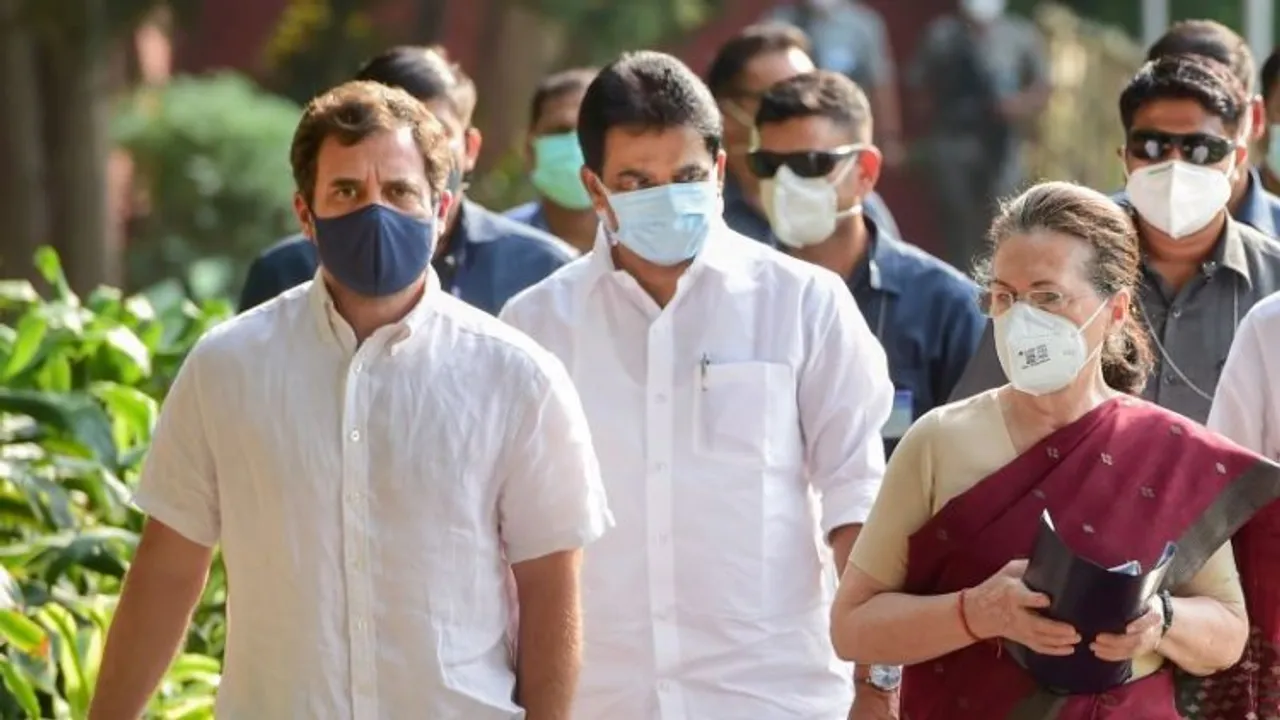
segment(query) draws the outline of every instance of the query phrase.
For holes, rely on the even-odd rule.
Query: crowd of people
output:
[[[601,69],[571,69],[546,77],[530,102],[528,153],[537,200],[499,214],[465,196],[483,141],[472,123],[476,86],[439,48],[395,47],[307,105],[290,150],[302,233],[274,244],[252,266],[237,317],[209,331],[187,359],[163,406],[135,502],[149,516],[105,648],[91,718],[136,719],[174,656],[219,545],[229,580],[229,634],[217,712],[219,718],[438,718],[442,720],[1077,720],[1280,719],[1280,396],[1280,197],[1278,53],[1257,72],[1245,41],[1221,24],[1192,20],[1171,27],[1116,99],[1124,189],[1017,181],[1017,129],[1044,100],[1046,72],[1023,25],[988,0],[962,0],[960,12],[932,26],[912,77],[939,100],[933,137],[951,264],[912,245],[875,189],[882,168],[901,161],[897,103],[883,90],[888,68],[839,51],[828,26],[811,40],[799,27],[845,5],[806,2],[803,16],[751,25],[723,46],[703,79],[674,57],[651,51],[627,53]],[[1177,549],[1163,582],[1129,625],[1092,634],[1045,614],[1053,599],[1022,582],[1043,513],[1073,550],[1102,567],[1155,564],[1169,542]],[[1099,692],[1061,693],[1040,683],[1009,649],[1123,665],[1127,681]]]

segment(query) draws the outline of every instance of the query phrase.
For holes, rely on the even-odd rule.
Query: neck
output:
[[[836,232],[826,240],[816,245],[792,250],[796,257],[825,268],[846,279],[851,277],[855,269],[868,252],[869,233],[863,216],[859,213],[842,219],[838,224]]]
[[[1175,239],[1155,228],[1139,217],[1138,226],[1142,251],[1151,266],[1169,283],[1179,289],[1213,254],[1227,222],[1227,214],[1224,210],[1205,228],[1181,239]]]
[[[1008,406],[1013,412],[1015,422],[1031,430],[1039,430],[1038,435],[1043,435],[1071,424],[1106,401],[1121,394],[1108,386],[1104,380],[1100,363],[1090,362],[1091,370],[1084,372],[1069,386],[1058,392],[1042,396],[1035,396],[1020,392],[1008,387],[1001,391]]]
[[[423,296],[426,286],[426,273],[405,289],[393,295],[379,298],[364,297],[351,292],[326,276],[326,285],[334,302],[337,312],[349,325],[356,337],[358,343],[362,343],[380,328],[400,321],[416,306]]]
[[[692,259],[673,266],[660,266],[646,261],[616,244],[611,247],[611,257],[616,268],[624,271],[633,277],[640,286],[655,302],[661,308],[665,308],[675,294],[679,279],[692,262]]]
[[[1260,173],[1264,189],[1273,194],[1280,194],[1280,179],[1268,167],[1263,166]]]
[[[581,210],[573,210],[565,208],[549,200],[544,198],[540,205],[550,233],[568,243],[584,254],[590,251],[594,245],[598,224],[598,219],[593,209]]]
[[[451,247],[455,232],[461,220],[463,200],[462,196],[458,196],[457,202],[448,211],[442,231],[433,253],[433,259],[441,257],[447,253]]]

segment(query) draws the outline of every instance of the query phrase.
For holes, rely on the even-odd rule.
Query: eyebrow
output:
[[[698,164],[689,164],[678,169],[675,174],[676,177],[681,177],[698,176],[705,177],[710,175],[710,170]]]
[[[1031,288],[1044,288],[1050,286],[1056,288],[1060,288],[1060,284],[1047,280],[1039,280],[1031,283]],[[998,278],[992,277],[989,283],[997,284],[1010,289],[1014,289],[1013,285]]]

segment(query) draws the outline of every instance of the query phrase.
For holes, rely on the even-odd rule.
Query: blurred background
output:
[[[30,277],[33,249],[49,243],[60,252],[72,287],[85,292],[103,283],[135,290],[165,282],[197,299],[234,293],[251,256],[292,227],[287,147],[300,105],[319,91],[349,77],[362,60],[394,43],[443,44],[479,84],[478,125],[486,140],[472,197],[497,210],[529,198],[521,150],[527,103],[536,80],[553,69],[606,61],[623,50],[655,46],[673,52],[703,73],[720,41],[789,3],[783,0],[171,0],[0,0],[0,94],[7,110],[0,117],[0,274]],[[1217,19],[1245,34],[1262,58],[1269,52],[1277,23],[1272,0],[1076,0],[1059,4],[1011,0],[1010,10],[1036,20],[1048,40],[1055,94],[1028,154],[1030,177],[1072,178],[1099,187],[1118,186],[1113,152],[1120,136],[1114,109],[1117,89],[1139,63],[1142,46],[1176,19],[1197,17]],[[909,61],[929,20],[954,9],[954,0],[867,0],[884,17],[898,64]],[[927,212],[905,211],[908,204],[927,202],[911,190],[918,171],[909,163],[886,176],[882,192],[904,220],[904,235],[927,247],[937,240]],[[924,123],[906,112],[907,140]]]

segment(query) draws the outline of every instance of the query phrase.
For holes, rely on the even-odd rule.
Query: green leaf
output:
[[[6,609],[0,611],[0,639],[21,651],[31,655],[44,656],[47,652],[48,635],[40,625],[17,610]]]
[[[26,280],[12,279],[0,280],[0,305],[7,306],[26,306],[40,301],[40,296],[31,283]]]
[[[55,639],[54,643],[63,686],[63,695],[70,707],[72,717],[79,718],[87,717],[92,688],[93,679],[86,676],[83,658],[79,654],[79,629],[75,617],[63,606],[56,604],[46,604],[37,613],[37,617],[51,633]]]
[[[124,374],[128,377],[144,378],[150,375],[152,371],[151,356],[150,350],[134,332],[125,326],[118,325],[106,331],[105,340],[107,345],[128,361],[128,365]]]
[[[0,411],[30,416],[37,421],[71,437],[79,444],[88,450],[101,462],[112,470],[117,469],[118,456],[112,435],[110,420],[96,400],[87,394],[75,393],[56,394],[0,387]]]
[[[90,385],[90,392],[99,399],[113,419],[113,433],[116,447],[124,449],[149,441],[158,413],[158,402],[145,393],[132,387],[112,382],[99,382]]]
[[[42,714],[35,690],[31,682],[12,664],[8,658],[0,657],[0,673],[3,677],[4,684],[29,718],[40,718]]]
[[[36,385],[41,390],[49,392],[69,392],[72,388],[72,373],[71,364],[65,352],[57,351],[47,356],[37,372],[35,378]]]
[[[26,369],[37,355],[48,331],[48,324],[42,314],[37,312],[29,312],[22,317],[17,326],[17,335],[12,352],[0,376],[4,380],[10,380]]]
[[[34,265],[43,278],[54,288],[56,298],[62,301],[78,305],[78,299],[72,291],[68,283],[58,254],[52,247],[46,245],[37,249],[34,258]]]

